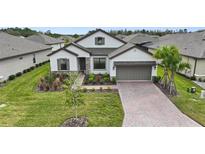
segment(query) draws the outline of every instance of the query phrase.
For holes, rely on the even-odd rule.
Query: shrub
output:
[[[193,75],[190,79],[195,81],[196,79],[195,75],[194,77]]]
[[[27,72],[30,72],[32,70],[29,68],[28,67]]]
[[[201,82],[202,82],[202,78],[199,78],[198,81]]]
[[[36,64],[35,67],[39,67],[39,64]]]
[[[14,75],[10,75],[8,78],[8,80],[14,80],[16,76]]]
[[[25,69],[24,71],[23,69],[23,73],[27,73],[27,69]]]
[[[22,75],[21,71],[20,73],[19,71],[17,74],[16,72],[16,77],[18,77]]]
[[[29,68],[31,69],[29,70],[32,70],[36,67],[33,66]]]
[[[91,91],[94,92],[95,92],[95,88],[92,88]]]
[[[205,79],[203,79],[203,82],[205,82]]]
[[[116,84],[116,77],[112,77],[112,83],[115,84]]]
[[[91,83],[94,82],[95,78],[95,75],[93,74],[89,74],[88,80],[90,84]]]
[[[109,79],[109,74],[108,73],[104,73],[103,75],[103,79],[104,78],[108,77]]]
[[[82,92],[86,93],[87,92],[87,88],[83,88],[82,91]]]
[[[161,80],[161,76],[154,76],[153,78],[153,82],[156,83],[157,83]]]
[[[59,78],[56,78],[53,82],[52,86],[54,90],[59,90],[60,88],[61,83]]]
[[[103,78],[104,82],[109,82],[110,80],[110,78],[106,76],[104,77]]]
[[[96,82],[100,82],[101,78],[101,75],[99,74],[95,76],[95,80]]]

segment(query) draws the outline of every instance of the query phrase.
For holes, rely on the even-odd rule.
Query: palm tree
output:
[[[190,65],[191,64],[182,62],[182,58],[180,54],[179,53],[179,49],[174,46],[164,46],[156,50],[156,52],[154,55],[154,57],[160,60],[161,60],[161,65],[163,66],[164,70],[164,74],[161,80],[162,81],[163,81],[164,88],[168,89],[170,94],[172,95],[176,95],[177,93],[176,85],[175,82],[174,77],[175,79],[175,73],[178,72],[182,71],[186,69],[190,69]],[[171,73],[170,78],[169,76],[169,70]]]
[[[162,47],[157,49],[156,50],[154,56],[155,58],[161,61],[161,64],[164,70],[164,73],[160,81],[161,84],[163,84],[163,87],[166,89],[168,85],[169,76],[168,72],[169,66],[168,59],[167,59],[169,52],[169,47],[165,46]]]

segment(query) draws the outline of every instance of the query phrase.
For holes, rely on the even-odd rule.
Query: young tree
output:
[[[80,89],[73,89],[72,87],[75,81],[76,76],[71,74],[70,73],[70,77],[69,79],[65,81],[64,90],[65,88],[65,103],[70,106],[74,108],[75,112],[75,117],[77,120],[78,114],[78,109],[77,111],[78,106],[83,105],[81,104],[85,104],[84,103]]]
[[[182,58],[179,52],[179,49],[174,46],[164,46],[156,50],[156,52],[154,55],[154,57],[160,60],[161,60],[161,65],[163,66],[164,70],[164,74],[162,78],[163,83],[164,87],[165,88],[169,89],[170,94],[172,95],[176,95],[177,93],[177,91],[175,81],[174,79],[176,71],[177,72],[182,71],[186,69],[190,69],[190,65],[191,64],[182,62]],[[169,76],[169,70],[171,73],[170,78]]]
[[[163,84],[163,88],[164,86],[165,90],[168,86],[169,76],[168,72],[169,68],[168,57],[169,51],[169,47],[167,46],[163,46],[163,47],[156,49],[154,56],[156,59],[161,60],[161,65],[163,66],[164,72],[164,73],[160,81],[161,84]]]
[[[191,64],[182,62],[182,58],[179,52],[179,49],[174,46],[170,46],[169,48],[170,48],[169,54],[168,58],[169,56],[169,67],[171,74],[170,80],[168,84],[169,91],[171,95],[177,95],[177,91],[175,82],[174,80],[176,71],[177,72],[184,71],[186,69],[190,69],[190,65]]]

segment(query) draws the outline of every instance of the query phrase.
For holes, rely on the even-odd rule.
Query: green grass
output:
[[[74,116],[74,111],[69,107],[65,103],[64,92],[41,92],[43,93],[36,92],[36,87],[38,82],[40,78],[48,73],[49,69],[49,64],[40,67],[15,79],[16,80],[11,81],[4,87],[0,89],[1,100],[8,106],[0,109],[0,126],[51,126],[51,127],[60,125],[67,119]],[[89,126],[122,126],[123,115],[124,115],[120,99],[117,93],[84,93],[83,97],[85,101],[85,105],[78,107],[79,115],[84,115],[88,117],[89,122]]]
[[[179,95],[174,97],[171,97],[172,102],[184,113],[202,125],[205,126],[205,101],[204,99],[200,99],[200,95],[202,88],[197,85],[190,80],[178,74],[176,74],[175,79],[176,84]],[[197,88],[197,92],[194,94],[188,93],[186,89],[191,87],[195,87]],[[158,67],[158,75],[162,76],[163,72],[162,68],[160,67]]]

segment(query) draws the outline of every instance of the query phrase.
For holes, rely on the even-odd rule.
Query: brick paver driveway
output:
[[[126,82],[120,82],[116,85],[118,85],[120,95],[124,110],[125,114],[124,120],[123,122],[123,126],[127,127],[136,126],[141,126],[160,127],[160,126],[164,127],[168,126],[169,127],[178,127],[182,126],[186,127],[193,126],[200,126],[200,125],[179,111],[173,103],[151,82],[134,82],[130,83]]]

